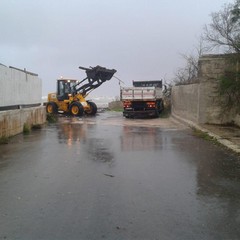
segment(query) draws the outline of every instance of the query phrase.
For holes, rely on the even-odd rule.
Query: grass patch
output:
[[[209,141],[217,145],[221,145],[220,144],[216,138],[209,135],[208,133],[195,128],[196,127],[192,127],[194,137],[195,136],[201,138],[207,141]]]
[[[56,115],[47,113],[47,115],[46,119],[48,123],[56,123],[57,121],[57,116]]]
[[[26,135],[30,133],[31,129],[32,128],[28,125],[30,124],[24,123],[23,128],[23,134],[25,134]]]
[[[1,137],[0,138],[0,145],[3,144],[8,144],[9,142],[9,137],[3,136]]]
[[[119,112],[123,112],[123,108],[116,108],[118,107],[110,109],[110,111]]]

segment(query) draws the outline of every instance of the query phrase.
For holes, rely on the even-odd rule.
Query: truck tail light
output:
[[[154,102],[148,102],[146,103],[148,108],[156,108],[156,103]]]
[[[124,101],[123,103],[123,107],[126,108],[130,108],[131,106],[131,102],[127,101]]]

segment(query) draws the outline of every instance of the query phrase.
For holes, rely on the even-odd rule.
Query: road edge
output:
[[[193,129],[194,128],[208,134],[210,137],[214,138],[218,142],[224,146],[238,154],[240,154],[240,146],[239,146],[231,141],[220,136],[210,131],[210,130],[203,127],[189,120],[187,120],[178,116],[173,113],[171,113],[171,117],[184,124],[189,126],[189,127]]]

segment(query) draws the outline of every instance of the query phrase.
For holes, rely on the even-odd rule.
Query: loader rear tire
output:
[[[54,102],[48,102],[46,106],[46,112],[50,114],[57,114],[58,110],[57,104]]]
[[[92,116],[96,114],[97,112],[97,105],[93,102],[86,102],[89,104],[90,108],[90,110],[84,112],[88,115],[91,115]]]
[[[76,116],[82,116],[84,112],[84,110],[82,104],[78,102],[73,102],[70,106],[69,108],[71,115]]]

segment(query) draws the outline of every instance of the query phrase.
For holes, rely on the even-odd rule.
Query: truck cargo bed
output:
[[[121,100],[153,100],[162,98],[162,92],[160,88],[150,87],[123,87],[125,88],[121,88]]]

